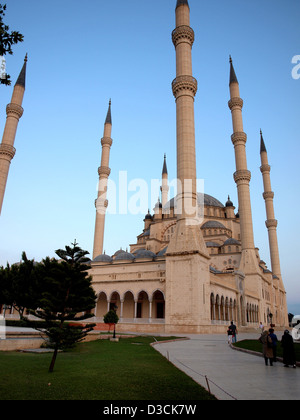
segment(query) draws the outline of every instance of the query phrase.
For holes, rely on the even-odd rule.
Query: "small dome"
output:
[[[220,247],[220,244],[216,243],[217,242],[208,241],[207,243],[206,241],[206,246],[209,247]]]
[[[199,206],[201,206],[204,202],[204,206],[210,206],[224,208],[224,206],[220,201],[213,197],[207,194],[199,193],[197,193],[197,201]],[[174,198],[172,198],[169,202],[165,204],[164,208],[167,209],[176,207],[176,197]]]
[[[230,200],[230,196],[228,196],[228,201],[226,203],[226,207],[234,207],[233,204],[234,203]]]
[[[143,249],[139,249],[134,252],[134,254],[136,259],[151,259],[156,258],[156,254],[149,250]]]
[[[148,209],[148,213],[145,217],[145,220],[152,220],[153,219],[151,215],[149,210]]]
[[[112,257],[108,256],[110,255],[103,254],[98,256],[92,261],[95,262],[102,262],[111,263],[112,261]]]
[[[227,229],[223,224],[217,221],[210,221],[206,222],[206,223],[202,225],[201,229],[213,228],[226,229]]]
[[[121,251],[116,254],[115,261],[133,261],[135,258],[136,257],[132,254],[125,251]]]
[[[239,245],[239,246],[241,245],[240,241],[237,240],[233,238],[230,238],[224,242],[223,246],[230,245]]]

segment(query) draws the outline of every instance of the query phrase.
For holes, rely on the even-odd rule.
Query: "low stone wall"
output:
[[[43,339],[38,333],[35,332],[31,333],[13,333],[6,335],[6,339],[0,339],[0,351],[16,351],[30,349],[37,349],[41,347],[41,345],[45,343],[45,339]],[[112,334],[102,334],[98,331],[93,331],[86,336],[83,341],[88,342],[103,339],[103,340],[112,338]],[[133,336],[123,335],[121,337],[124,338],[132,337]],[[121,335],[116,334],[116,337],[120,338]]]
[[[44,339],[40,338],[8,338],[4,340],[0,340],[0,351],[15,351],[19,350],[26,349],[40,348],[43,343],[44,343]]]

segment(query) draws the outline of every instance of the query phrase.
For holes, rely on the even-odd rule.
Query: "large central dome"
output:
[[[219,207],[224,208],[224,206],[220,201],[213,197],[207,194],[201,193],[197,193],[197,197],[198,205],[203,205],[208,206]],[[164,208],[168,209],[169,208],[176,208],[175,199],[176,198],[173,198],[169,201],[168,201],[164,207]]]

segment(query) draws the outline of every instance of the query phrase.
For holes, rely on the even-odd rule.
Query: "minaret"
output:
[[[176,101],[177,129],[177,176],[178,182],[177,205],[177,220],[186,223],[192,223],[192,219],[196,219],[197,215],[196,155],[195,148],[194,100],[197,90],[197,80],[193,77],[192,68],[192,48],[194,41],[194,32],[190,25],[190,9],[187,0],[178,0],[176,8],[176,27],[172,34],[172,38],[176,51],[176,77],[172,84],[172,88]]]
[[[22,103],[25,90],[26,67],[27,61],[27,54],[26,54],[23,66],[13,90],[11,103],[7,105],[6,111],[7,117],[2,140],[0,147],[0,215],[2,208],[3,202],[10,165],[10,163],[14,156],[16,151],[14,145],[19,119],[22,117],[23,113]]]
[[[98,192],[98,197],[95,203],[96,209],[96,214],[95,233],[94,240],[93,259],[102,254],[103,252],[104,231],[105,225],[105,219],[106,209],[108,205],[108,202],[106,198],[107,194],[107,188],[108,178],[111,171],[109,167],[110,148],[111,148],[113,142],[111,136],[112,127],[111,108],[111,102],[110,100],[107,115],[104,126],[104,134],[102,140],[101,138],[102,152],[101,165],[98,170],[99,177]]]
[[[250,193],[250,187],[251,173],[247,168],[246,148],[247,136],[243,130],[243,120],[242,116],[243,100],[240,98],[239,85],[233,65],[231,57],[230,58],[230,100],[228,104],[232,114],[233,134],[231,137],[235,151],[236,171],[234,174],[234,179],[237,185],[239,209],[241,236],[242,250],[244,257],[251,251],[255,252],[253,229]]]
[[[272,192],[270,174],[271,168],[269,164],[267,151],[261,130],[260,133],[261,143],[260,147],[261,165],[260,169],[262,174],[264,189],[263,197],[265,201],[267,219],[266,222],[266,226],[268,230],[271,265],[273,277],[274,292],[276,296],[274,299],[274,307],[275,317],[274,322],[287,326],[288,324],[287,316],[288,312],[286,300],[286,294],[282,278],[280,264],[279,252],[277,234],[277,227],[278,223],[275,217],[274,206],[273,202],[274,196],[273,190]]]
[[[163,207],[167,204],[168,200],[168,193],[169,189],[168,180],[168,174],[166,160],[166,153],[164,156],[164,161],[162,173],[162,184],[161,188],[162,198],[162,205]]]
[[[264,190],[263,197],[265,201],[267,219],[266,222],[266,226],[268,230],[269,239],[270,255],[271,260],[272,272],[277,278],[281,280],[281,272],[279,254],[277,235],[277,227],[278,223],[275,217],[273,200],[274,198],[274,192],[272,191],[271,184],[270,174],[271,168],[268,161],[268,156],[262,133],[262,131],[260,132],[261,140],[260,154],[261,158],[261,165],[260,169],[262,174],[263,180]]]
[[[173,326],[184,326],[185,331],[200,332],[201,326],[210,324],[209,314],[210,310],[209,285],[209,257],[200,227],[198,216],[195,135],[194,112],[194,100],[197,90],[197,80],[193,77],[192,68],[192,47],[194,40],[194,32],[190,25],[190,8],[187,0],[177,0],[176,11],[176,27],[172,34],[172,38],[176,52],[176,77],[172,84],[172,88],[176,103],[177,137],[177,178],[178,182],[176,202],[177,221],[175,231],[170,241],[166,254],[166,288],[167,292],[166,307],[166,331],[172,332]]]

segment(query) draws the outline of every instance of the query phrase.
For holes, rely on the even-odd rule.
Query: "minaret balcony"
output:
[[[173,93],[176,99],[183,94],[186,95],[188,91],[192,96],[195,96],[197,92],[198,86],[197,80],[192,76],[186,75],[182,75],[184,76],[179,76],[173,80],[172,85],[172,87]]]
[[[242,99],[238,97],[233,97],[235,98],[230,99],[228,103],[228,105],[231,111],[233,111],[235,109],[242,109],[243,107],[243,101]]]
[[[274,228],[276,229],[278,225],[278,221],[275,219],[272,219],[268,220],[264,223],[266,223],[266,226],[269,230],[270,228]]]
[[[103,175],[108,177],[110,175],[111,171],[111,169],[110,168],[105,166],[102,166],[98,168],[98,172],[99,176],[103,176]]]
[[[235,132],[231,137],[232,142],[234,146],[241,145],[245,145],[247,141],[247,137],[246,133],[242,132]]]
[[[6,108],[6,112],[7,116],[16,116],[18,119],[22,117],[24,111],[22,107],[20,105],[13,103],[9,103]]]
[[[272,191],[266,191],[268,192],[264,192],[263,195],[264,200],[273,200],[274,198],[274,192]]]
[[[262,174],[266,173],[270,173],[271,169],[271,166],[267,164],[262,165],[260,168],[260,172],[261,170]]]
[[[244,183],[249,184],[251,179],[251,172],[247,170],[239,170],[234,173],[234,179],[237,184],[241,184]]]
[[[0,145],[0,155],[3,155],[9,158],[9,160],[12,160],[16,152],[16,149],[12,146],[8,144],[3,143],[1,144]]]
[[[175,47],[176,48],[178,44],[183,42],[188,43],[191,47],[193,44],[195,39],[195,35],[193,30],[190,26],[183,25],[178,27],[172,32],[172,40]]]
[[[113,142],[111,138],[109,137],[103,137],[101,140],[101,144],[102,146],[109,145],[107,146],[111,147]]]

